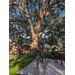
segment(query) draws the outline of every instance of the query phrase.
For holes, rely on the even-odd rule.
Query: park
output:
[[[9,75],[65,75],[65,0],[9,0]]]

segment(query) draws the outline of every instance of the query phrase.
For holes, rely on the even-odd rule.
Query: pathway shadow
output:
[[[45,75],[46,75],[47,72],[49,74],[52,75],[50,74],[55,75],[65,75],[65,67],[58,63],[55,63],[53,59],[52,61],[50,60],[47,65],[46,70],[47,68]]]

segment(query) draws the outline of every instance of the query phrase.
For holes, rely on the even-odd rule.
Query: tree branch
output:
[[[48,6],[48,5],[50,1],[51,0],[46,0],[45,6],[43,10],[44,11],[40,10],[41,8],[39,10],[39,20],[37,26],[38,24],[37,28],[36,33],[38,33],[38,31],[40,27],[40,26],[43,22],[45,16]],[[42,3],[42,0],[41,1]],[[40,2],[40,4],[41,4],[41,3]]]
[[[27,22],[28,27],[30,30],[30,32],[33,39],[34,37],[34,32],[32,23],[30,19],[28,10],[27,9],[27,0],[25,1],[23,0],[23,6],[25,9],[24,8],[25,14],[25,15]]]
[[[65,30],[65,28],[64,28],[59,31],[61,31]]]
[[[10,19],[9,22],[16,22],[14,21],[23,22],[28,22],[26,20],[22,19]]]
[[[40,0],[39,3],[39,18],[41,18],[42,13],[41,9],[42,11],[43,1],[44,0]]]
[[[19,3],[16,9],[16,6],[15,9],[19,11],[20,12],[25,13],[26,21],[28,22],[26,22],[28,26],[31,31],[32,34],[33,30],[33,26],[31,22],[27,8],[26,1],[23,0],[23,3],[18,0],[17,0]],[[25,9],[24,9],[20,6],[22,5]],[[15,21],[14,19],[13,21]],[[18,19],[17,21],[19,21]],[[17,9],[17,8],[18,8],[19,9]],[[10,21],[11,21],[11,20],[10,19]]]
[[[50,31],[51,30],[47,30],[43,32],[40,32],[38,35],[39,39],[40,38],[42,34]]]
[[[54,10],[56,7],[60,7],[63,6],[64,8],[65,4],[60,4],[60,5],[54,3],[53,4],[49,4],[49,6],[48,7],[53,7],[51,9],[49,8],[48,8],[51,11]],[[48,12],[45,15],[46,18],[50,14],[50,12]],[[55,5],[54,4],[55,4]]]
[[[17,0],[19,3],[16,3],[15,1],[9,1],[9,5],[14,5],[17,6],[17,8],[15,7],[16,10],[18,10],[19,12],[25,13],[24,9],[20,5],[23,5],[23,3],[20,2],[19,0]],[[18,8],[18,9],[17,9]]]
[[[18,0],[14,1],[14,0],[10,1],[9,0],[9,5],[12,5],[19,6],[18,2],[17,4],[16,1],[17,1],[22,5],[24,4],[22,3]]]
[[[47,30],[43,32],[40,32],[38,35],[39,39],[43,33],[50,32],[50,31],[51,30]],[[60,33],[56,31],[55,31],[51,31],[53,33]],[[64,28],[60,30],[60,31],[64,30]]]

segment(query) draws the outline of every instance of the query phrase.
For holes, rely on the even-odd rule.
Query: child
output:
[[[17,56],[17,51],[15,51],[15,59]]]
[[[41,53],[42,62],[43,64],[43,59],[44,57],[46,61],[45,53],[43,51]]]
[[[38,50],[36,54],[37,56],[36,60],[37,62],[37,68],[39,68],[38,64],[39,65],[40,56],[39,58],[39,54]]]
[[[42,60],[40,58],[39,53],[41,52],[37,51],[36,56],[37,54],[36,62],[37,60],[37,68],[39,68],[39,67],[38,64],[39,66],[39,61],[42,62]]]

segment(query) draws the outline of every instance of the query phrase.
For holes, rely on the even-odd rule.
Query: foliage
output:
[[[11,0],[8,2],[10,2],[9,9],[9,33],[11,34],[10,36],[13,41],[15,37],[17,39],[16,42],[16,43],[20,44],[18,45],[25,43],[23,42],[27,42],[31,43],[32,34],[34,33],[30,33],[33,31],[34,32],[38,31],[38,36],[40,33],[40,32],[44,32],[45,34],[47,36],[49,36],[49,37],[45,39],[45,43],[50,44],[48,45],[52,45],[56,44],[57,45],[57,38],[58,38],[58,40],[60,36],[61,37],[63,34],[64,36],[64,32],[61,32],[63,28],[63,31],[65,26],[64,20],[64,16],[65,17],[63,12],[65,11],[65,6],[64,1],[58,0],[54,1],[56,0],[44,0],[46,1],[40,0],[25,0],[25,2],[22,1],[24,0],[13,1],[13,5],[12,2]],[[51,31],[47,33],[47,32],[45,33],[44,31],[47,31],[45,30],[49,30]],[[55,38],[55,34],[56,34],[58,33],[59,37],[57,35],[56,38]],[[41,42],[39,40],[39,46]],[[44,41],[44,39],[40,39],[43,41]],[[51,38],[49,35],[51,34]],[[39,37],[39,39],[41,38],[43,37]],[[28,7],[23,6],[25,5]],[[22,37],[21,39],[18,38]],[[26,38],[29,37],[29,39]],[[41,23],[38,22],[40,21]],[[24,33],[25,35],[23,35]],[[26,36],[24,37],[22,36]],[[50,41],[47,41],[48,40]]]

